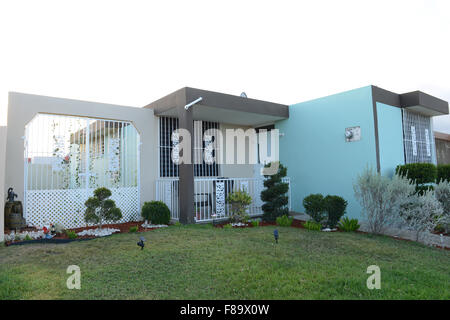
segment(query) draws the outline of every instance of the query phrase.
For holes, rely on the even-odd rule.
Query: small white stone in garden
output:
[[[247,226],[247,224],[239,222],[237,223],[231,223],[231,226],[234,227]]]
[[[103,228],[101,229],[90,229],[84,230],[78,233],[77,234],[77,235],[82,236],[91,236],[100,237],[107,236],[120,231],[119,229],[109,228]]]
[[[13,230],[9,235],[7,233],[5,236],[5,240],[7,241],[11,241],[16,240],[16,237],[19,240],[25,240],[26,236],[28,235],[31,239],[35,240],[37,239],[44,238],[44,234],[42,230],[40,231],[24,231],[16,234]]]
[[[156,225],[147,223],[146,221],[143,225],[142,223],[142,227],[145,228],[159,228],[168,227],[168,225],[160,224]]]
[[[332,231],[331,230],[330,228],[325,228],[321,231],[328,232]]]

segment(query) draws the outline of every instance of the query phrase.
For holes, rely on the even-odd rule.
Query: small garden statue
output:
[[[11,186],[8,190],[8,194],[7,198],[8,202],[14,202],[14,199],[18,197],[18,195],[17,194],[13,192],[13,188]]]

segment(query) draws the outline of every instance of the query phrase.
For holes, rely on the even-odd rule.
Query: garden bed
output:
[[[48,243],[66,243],[74,241],[78,241],[95,239],[101,237],[89,235],[77,235],[76,238],[72,239],[64,232],[62,233],[58,233],[50,239],[46,239],[44,238],[40,239],[26,240],[19,240],[5,241],[6,246],[12,245],[25,244]],[[145,223],[142,221],[133,221],[129,222],[110,224],[102,224],[102,230],[107,228],[120,230],[114,233],[129,233],[131,227],[137,227],[137,232],[143,232],[152,230],[157,229],[157,227],[153,227],[147,228],[141,226]],[[69,229],[66,229],[66,231],[73,231],[78,234],[79,233],[86,230],[93,230],[98,228],[98,226],[87,226],[83,227]],[[27,227],[25,228],[21,228],[19,232],[35,232],[40,231],[34,227]],[[15,230],[6,229],[4,234],[8,234]]]

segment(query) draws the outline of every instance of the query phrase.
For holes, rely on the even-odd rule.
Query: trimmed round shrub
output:
[[[435,183],[437,176],[437,169],[435,165],[431,163],[411,163],[409,164],[401,165],[397,166],[396,171],[400,176],[404,176],[412,181],[416,184]]]
[[[150,202],[145,202],[142,208],[142,213],[141,213],[143,218],[149,221],[153,224],[169,224],[170,218],[170,210],[164,202],[158,201],[152,201]]]
[[[446,180],[450,182],[450,164],[445,164],[447,165],[441,164],[437,166],[437,178],[436,182],[438,183],[442,180]]]
[[[334,228],[337,224],[338,222],[345,213],[346,212],[347,202],[346,200],[339,196],[333,195],[327,195],[324,199],[324,208],[325,210],[328,214],[328,219],[327,223],[330,228]]]
[[[322,194],[311,194],[303,199],[303,205],[305,209],[306,214],[308,214],[315,222],[320,223],[326,218],[326,214],[324,204],[324,198]]]

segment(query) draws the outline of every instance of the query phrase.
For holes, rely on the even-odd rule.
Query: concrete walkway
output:
[[[434,234],[427,233],[425,236],[423,235],[419,238],[419,242],[425,243],[424,239],[428,238],[429,244],[450,248],[450,236],[442,236]],[[387,228],[384,234],[389,236],[396,237],[409,240],[416,241],[416,235],[413,231],[396,228]],[[295,213],[291,213],[292,216],[297,220],[307,221],[311,219],[308,214]],[[364,222],[360,222],[361,226],[359,230],[361,231],[368,232],[367,226]]]

